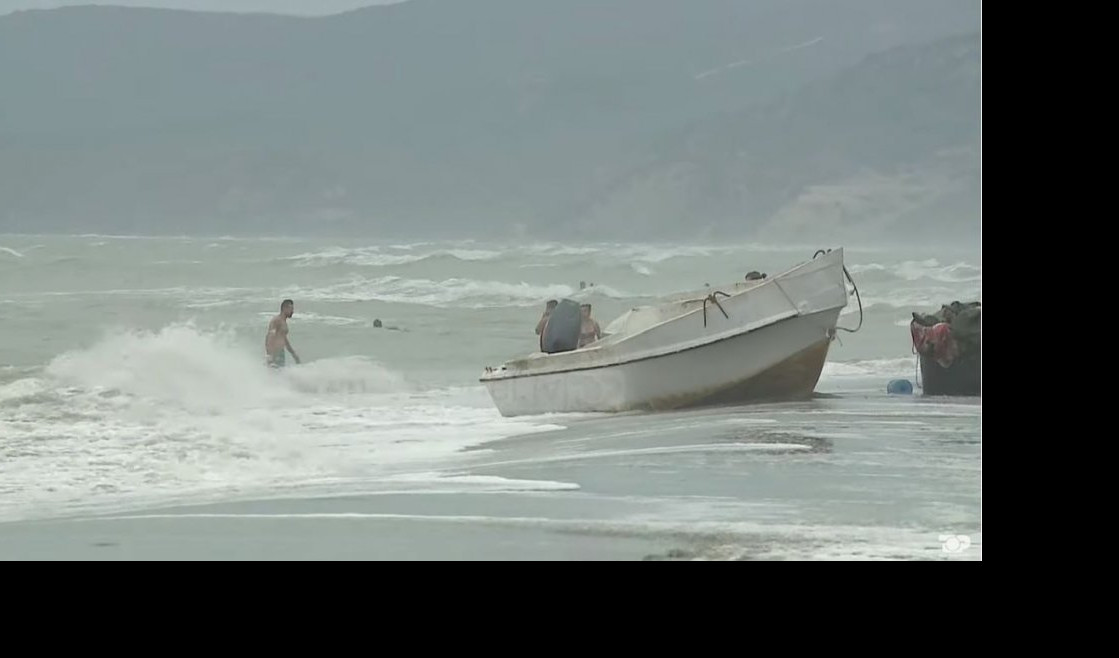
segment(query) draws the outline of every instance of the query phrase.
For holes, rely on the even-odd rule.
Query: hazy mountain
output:
[[[653,237],[712,231],[794,233],[805,224],[854,226],[870,215],[893,230],[923,230],[926,215],[967,226],[977,215],[978,38],[943,38],[978,29],[977,4],[945,0],[414,0],[314,18],[103,7],[18,12],[0,17],[0,230],[86,230],[158,233],[229,233],[498,234],[514,231],[557,236],[631,235],[638,229]],[[846,214],[837,219],[823,210],[836,197]]]
[[[897,237],[909,235],[946,240],[978,236],[980,140],[980,100],[979,35],[948,38],[926,45],[900,47],[869,57],[853,67],[763,105],[708,119],[672,134],[651,148],[644,163],[599,193],[581,217],[581,228],[588,231],[623,215],[652,234],[672,229],[682,217],[694,218],[690,230],[707,234],[718,231],[740,232],[744,225],[767,237],[791,238],[842,235]]]

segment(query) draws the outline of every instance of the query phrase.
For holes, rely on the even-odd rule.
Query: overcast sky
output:
[[[214,11],[261,12],[307,15],[320,15],[336,13],[374,4],[390,4],[404,0],[0,0],[0,15],[23,9],[41,9],[72,5],[102,4],[107,5],[153,7]]]

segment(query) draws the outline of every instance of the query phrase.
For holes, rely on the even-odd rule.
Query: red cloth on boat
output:
[[[930,327],[920,325],[915,322],[911,322],[911,333],[914,350],[919,353],[926,356],[932,355],[940,366],[948,368],[959,355],[959,346],[952,334],[949,323],[939,323]]]

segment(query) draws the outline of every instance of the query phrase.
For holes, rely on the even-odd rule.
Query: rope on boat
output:
[[[707,306],[708,302],[714,303],[719,309],[721,311],[725,318],[729,319],[729,316],[721,305],[716,296],[721,295],[725,297],[730,297],[730,295],[722,291],[715,291],[703,299],[703,309],[704,327],[707,327]]]
[[[861,300],[861,296],[858,290],[857,285],[844,264],[843,271],[848,281],[852,284],[857,300],[859,308],[859,321],[857,327],[853,329],[837,326],[837,329],[851,333],[855,333],[860,330],[864,319],[864,312]],[[830,253],[831,249],[818,249],[813,256],[813,260],[820,255]]]
[[[852,284],[858,302],[859,310],[859,321],[857,327],[853,329],[837,326],[837,329],[855,334],[862,326],[864,317],[864,313],[860,295],[856,284],[845,266],[843,266],[843,271],[847,278]]]

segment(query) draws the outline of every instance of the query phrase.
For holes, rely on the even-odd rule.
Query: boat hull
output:
[[[820,376],[841,308],[836,308],[804,315],[797,315],[756,329],[676,351],[609,365],[591,365],[559,372],[535,373],[488,379],[483,381],[502,416],[512,416],[570,412],[618,412],[638,410],[662,410],[768,401],[803,399],[811,396]]]
[[[981,353],[977,351],[960,356],[947,368],[943,367],[931,356],[919,355],[923,394],[927,396],[964,396],[973,397],[981,395]]]

